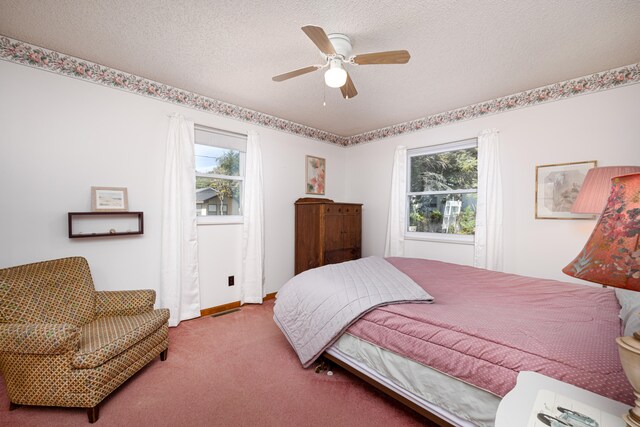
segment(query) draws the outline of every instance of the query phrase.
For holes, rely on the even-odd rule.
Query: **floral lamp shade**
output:
[[[636,173],[640,173],[640,166],[608,166],[606,167],[597,167],[593,168],[588,171],[578,195],[571,208],[571,212],[576,213],[594,214],[599,215],[602,211],[606,204],[611,190],[611,182],[612,178],[623,175]]]
[[[609,286],[640,291],[640,249],[639,245],[640,231],[640,172],[616,177],[611,180],[611,191],[606,206],[595,228],[585,246],[576,259],[563,269],[564,274],[585,280]]]

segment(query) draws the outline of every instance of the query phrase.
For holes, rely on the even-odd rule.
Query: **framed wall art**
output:
[[[91,187],[92,201],[92,211],[97,212],[105,212],[128,211],[128,199],[127,188],[119,187]]]
[[[597,166],[597,161],[585,161],[581,162],[577,162],[536,166],[535,216],[536,219],[593,219],[595,215],[587,214],[577,214],[571,212],[571,208],[576,198],[586,176],[588,170]]]
[[[306,194],[321,195],[325,195],[325,185],[326,159],[307,155],[306,158]]]

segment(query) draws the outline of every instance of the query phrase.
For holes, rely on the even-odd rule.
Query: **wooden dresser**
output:
[[[357,259],[361,258],[361,222],[362,204],[346,203],[336,203],[329,199],[315,198],[300,198],[295,203],[295,271],[296,275],[306,270],[324,265]]]

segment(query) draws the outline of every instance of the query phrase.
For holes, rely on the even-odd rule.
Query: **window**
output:
[[[241,204],[244,178],[246,143],[247,136],[199,126],[195,127],[195,143],[194,147],[195,155],[196,183],[196,213],[198,217],[198,223],[213,223],[237,221],[242,214],[242,208]]]
[[[475,217],[477,201],[477,139],[473,139],[453,143],[408,150],[407,216],[407,237],[435,238],[439,240],[452,240],[472,242],[475,231]]]

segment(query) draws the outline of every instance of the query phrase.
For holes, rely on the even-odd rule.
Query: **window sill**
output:
[[[469,245],[475,245],[475,236],[465,235],[458,235],[439,233],[411,232],[406,232],[404,236],[405,240],[425,241],[443,243],[447,243]]]
[[[206,225],[216,225],[239,224],[243,224],[243,217],[239,215],[223,215],[219,216],[197,216],[197,226]]]

